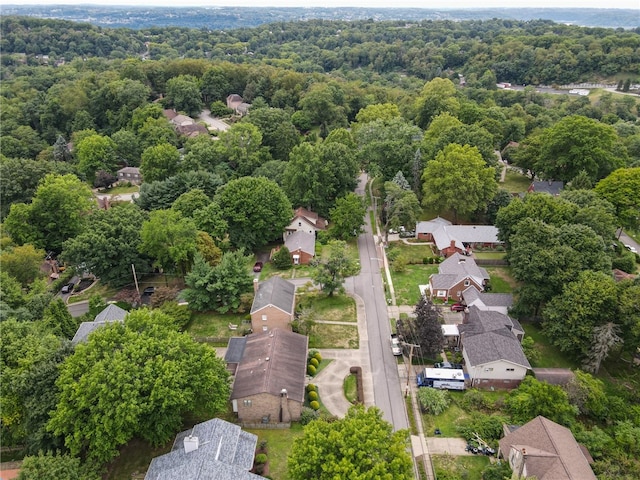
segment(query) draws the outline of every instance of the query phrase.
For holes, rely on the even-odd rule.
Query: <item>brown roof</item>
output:
[[[623,280],[629,279],[633,280],[636,276],[618,269],[613,269],[613,275],[615,282],[619,282]]]
[[[318,229],[325,230],[327,226],[327,221],[316,213],[309,210],[303,207],[299,207],[294,211],[294,215],[293,219],[298,218],[303,218],[313,225]]]
[[[284,388],[289,398],[300,402],[304,402],[304,395],[307,355],[308,337],[281,329],[274,329],[269,332],[248,335],[242,358],[237,369],[231,399],[238,399],[262,393],[267,393],[279,396]]]
[[[166,109],[162,111],[164,115],[168,120],[171,120],[177,116],[179,114],[173,109]]]
[[[575,377],[575,376],[572,370],[564,368],[533,368],[533,372],[537,380],[546,382],[552,385],[566,385],[569,381]]]
[[[535,477],[539,480],[597,480],[581,447],[576,441],[570,430],[542,416],[539,416],[507,435],[500,440],[500,449],[505,458],[510,458],[510,452],[512,448],[518,450],[523,453],[526,472],[526,477]]]

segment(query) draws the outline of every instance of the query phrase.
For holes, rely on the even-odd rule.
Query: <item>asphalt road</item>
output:
[[[353,278],[355,293],[363,299],[365,308],[371,368],[373,380],[375,405],[382,410],[384,420],[390,421],[396,430],[409,428],[404,399],[401,388],[397,362],[391,351],[390,344],[390,337],[391,331],[387,309],[386,297],[384,291],[380,267],[380,262],[373,236],[368,212],[365,218],[365,232],[358,237],[358,245],[360,257],[361,270],[359,275]],[[363,196],[366,185],[366,175],[361,175],[356,193]]]
[[[635,247],[638,253],[639,251],[640,253],[640,244],[626,234],[622,231],[619,230],[618,233],[619,237],[619,241],[625,245],[629,245]]]

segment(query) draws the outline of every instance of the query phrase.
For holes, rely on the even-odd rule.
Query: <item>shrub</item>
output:
[[[308,359],[315,358],[316,353],[317,354],[319,354],[319,351],[315,349],[310,349],[308,353]]]
[[[320,405],[318,401],[311,401],[310,403],[310,407],[315,411],[317,411],[319,409]]]
[[[313,367],[318,367],[318,366],[320,362],[315,358],[311,358],[309,362],[309,364],[315,366]]]
[[[489,442],[496,441],[500,439],[503,433],[503,429],[502,425],[507,422],[507,418],[500,415],[488,415],[477,412],[471,417],[461,421],[458,430],[462,436],[469,440],[473,438],[474,433],[477,433],[484,441]]]
[[[290,268],[292,265],[292,261],[289,249],[285,246],[283,246],[276,252],[275,252],[272,258],[272,262],[275,267],[282,270]]]
[[[300,421],[301,425],[306,425],[312,421],[319,418],[320,416],[319,412],[308,407],[303,407],[301,412]]]
[[[433,415],[438,415],[448,408],[450,400],[449,393],[445,390],[440,390],[426,387],[424,388],[419,388],[417,396],[420,403],[424,411]]]
[[[261,453],[255,456],[255,463],[258,464],[265,464],[267,461],[267,455],[263,453]]]
[[[309,401],[313,401],[318,400],[319,397],[317,392],[316,391],[313,391],[309,392],[307,396],[308,396]]]
[[[317,391],[317,387],[313,384],[309,383],[306,388],[307,392]]]
[[[461,402],[463,407],[467,410],[490,410],[492,403],[483,393],[476,389],[471,389],[466,391]]]
[[[320,352],[316,351],[313,356],[313,358],[314,358],[320,362],[322,361],[322,356]]]
[[[307,371],[308,375],[312,375],[311,376],[315,375],[316,371],[317,370],[315,366],[311,365],[308,365]]]

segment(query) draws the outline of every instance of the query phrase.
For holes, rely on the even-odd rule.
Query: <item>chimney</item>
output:
[[[254,278],[253,282],[254,288],[254,294],[257,293],[258,289],[259,282],[257,278]]]
[[[198,449],[199,445],[199,438],[192,435],[190,435],[184,438],[184,445],[185,453],[189,453]]]

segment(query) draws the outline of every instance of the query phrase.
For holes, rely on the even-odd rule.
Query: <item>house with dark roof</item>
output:
[[[449,257],[455,253],[464,254],[470,254],[473,249],[482,248],[495,248],[503,244],[498,238],[498,228],[492,225],[454,225],[449,221],[440,217],[428,221],[424,221],[416,223],[416,237],[422,240],[434,243],[439,255]]]
[[[184,114],[180,114],[173,109],[164,109],[163,114],[171,124],[179,135],[191,138],[201,134],[209,134],[208,129],[204,126],[199,124],[192,118]]]
[[[578,444],[570,430],[542,416],[539,416],[524,425],[512,431],[505,429],[505,435],[499,442],[499,455],[508,460],[515,478],[535,478],[539,480],[593,480],[597,479],[590,466],[592,459],[586,448]]]
[[[250,311],[252,327],[253,332],[265,332],[277,328],[286,329],[291,330],[291,323],[294,317],[295,301],[295,285],[289,281],[285,280],[278,276],[273,276],[260,284],[256,278],[254,281],[254,290],[255,294],[252,306]]]
[[[90,334],[97,329],[107,324],[115,322],[123,322],[128,312],[114,304],[110,304],[98,314],[92,322],[82,322],[78,328],[72,340],[72,345],[77,345],[78,343],[86,341]]]
[[[443,261],[439,266],[439,273],[430,275],[428,287],[430,298],[437,298],[446,301],[450,299],[460,300],[465,289],[471,287],[483,292],[485,284],[489,281],[489,275],[485,269],[477,266],[474,259],[458,253],[455,253]]]
[[[315,256],[315,244],[316,238],[315,233],[310,233],[301,230],[292,233],[285,237],[284,246],[286,246],[290,253],[292,261],[294,265],[307,265]]]
[[[303,231],[307,233],[316,235],[317,232],[326,230],[328,225],[328,221],[320,216],[316,213],[299,206],[294,212],[293,218],[290,223],[285,229],[283,239],[286,241],[287,236],[299,231]]]
[[[247,336],[241,337],[231,337],[228,343],[227,350],[225,353],[225,358],[224,358],[227,370],[233,375],[235,375],[238,366],[242,358],[246,344]]]
[[[144,478],[148,480],[256,480],[262,477],[249,472],[253,465],[258,436],[244,431],[239,426],[217,418],[195,425],[192,429],[182,432],[176,436],[171,452],[154,458],[151,463]]]
[[[528,193],[546,193],[554,196],[558,196],[561,192],[563,190],[564,184],[562,181],[550,181],[533,181],[530,185],[527,190]]]
[[[501,312],[504,316],[508,314],[508,309],[513,305],[513,295],[505,293],[488,293],[479,291],[473,287],[469,287],[462,292],[462,303],[468,307],[477,306],[480,310]]]
[[[463,324],[458,325],[463,356],[472,387],[483,388],[516,388],[524,378],[531,367],[521,347],[521,341],[524,335],[524,331],[521,325],[514,319],[499,312],[487,310],[481,310],[476,306],[472,306],[468,310]]]
[[[308,346],[308,337],[286,330],[276,328],[265,333],[255,333],[247,336],[242,355],[236,370],[231,396],[233,411],[237,413],[239,420],[244,423],[288,423],[299,420],[304,402]]]
[[[119,182],[129,182],[138,185],[142,183],[142,176],[139,168],[135,167],[124,167],[117,171],[117,177]]]

